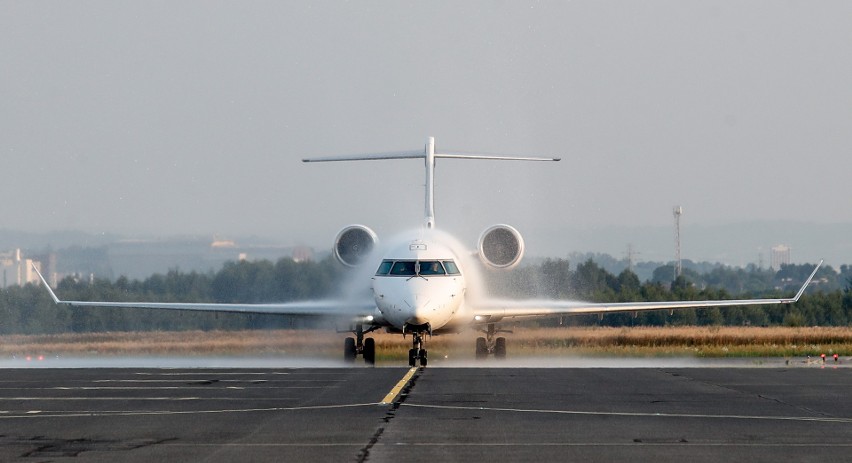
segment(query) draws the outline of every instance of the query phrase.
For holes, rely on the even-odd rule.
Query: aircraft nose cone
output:
[[[406,302],[411,309],[411,316],[408,318],[407,323],[415,325],[421,325],[429,322],[429,315],[431,311],[430,302],[430,298],[422,294],[413,294]]]

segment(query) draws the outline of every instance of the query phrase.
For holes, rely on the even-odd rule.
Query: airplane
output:
[[[420,227],[394,237],[386,244],[380,243],[377,234],[365,225],[355,224],[344,227],[335,237],[332,247],[334,258],[344,266],[354,270],[354,276],[370,289],[334,299],[258,304],[138,302],[65,301],[59,298],[35,266],[36,271],[55,303],[69,306],[156,309],[266,314],[329,316],[343,317],[349,324],[345,332],[355,335],[344,340],[344,360],[352,363],[360,354],[367,365],[374,365],[376,358],[375,340],[365,335],[380,329],[412,337],[407,361],[411,367],[428,365],[428,352],[425,347],[426,336],[454,333],[473,328],[485,335],[476,338],[475,357],[482,360],[490,356],[499,359],[507,357],[507,342],[499,323],[507,320],[576,315],[678,309],[797,303],[819,269],[821,261],[793,297],[765,299],[602,303],[565,300],[523,300],[489,299],[478,290],[480,266],[498,270],[507,270],[517,266],[524,254],[525,246],[522,236],[514,227],[503,224],[491,225],[480,235],[476,250],[473,254],[449,234],[436,228],[434,203],[435,167],[437,159],[448,159],[555,162],[560,158],[506,156],[436,151],[434,137],[428,137],[424,150],[307,158],[302,162],[376,161],[406,159],[420,159],[425,163],[425,219]]]

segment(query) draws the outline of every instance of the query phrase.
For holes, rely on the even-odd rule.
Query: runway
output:
[[[484,461],[723,461],[845,461],[852,450],[852,368],[816,367],[709,368],[426,368],[156,368],[0,369],[0,461]]]

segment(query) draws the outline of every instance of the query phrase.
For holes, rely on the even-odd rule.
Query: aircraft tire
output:
[[[487,343],[485,337],[478,337],[476,340],[476,360],[483,360],[487,358],[488,354]]]
[[[365,363],[369,365],[375,365],[375,340],[372,338],[364,339],[363,355]]]
[[[410,349],[409,352],[409,366],[411,367],[415,367],[416,365],[417,350],[415,349]]]
[[[420,366],[422,367],[426,367],[428,362],[427,359],[427,352],[425,349],[421,350],[420,351]]]
[[[357,352],[355,344],[355,339],[350,337],[345,339],[344,346],[344,361],[348,363],[353,363],[357,355]]]
[[[506,344],[506,337],[498,337],[495,341],[494,356],[498,359],[505,359],[507,355]]]

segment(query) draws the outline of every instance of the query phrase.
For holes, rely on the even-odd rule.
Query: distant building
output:
[[[215,237],[210,246],[212,248],[235,248],[236,246],[235,241],[226,239],[222,239]]]
[[[304,262],[313,260],[313,249],[309,247],[303,246],[298,246],[292,249],[292,257],[295,262]]]
[[[791,247],[784,245],[778,245],[771,248],[770,264],[771,268],[775,270],[779,270],[782,265],[787,265],[791,263]]]
[[[5,288],[12,286],[21,286],[30,283],[38,283],[39,279],[36,273],[33,269],[33,263],[41,270],[41,262],[23,258],[20,248],[13,251],[0,253],[0,287]]]
[[[212,241],[208,238],[186,238],[155,240],[124,240],[93,248],[74,246],[57,250],[48,249],[37,254],[26,253],[19,249],[0,251],[0,288],[24,285],[28,283],[41,283],[32,267],[34,263],[50,285],[55,288],[60,281],[68,276],[83,281],[99,278],[112,279],[123,276],[133,279],[145,279],[156,273],[163,274],[175,269],[185,272],[214,272],[230,261],[245,261],[268,260],[273,263],[282,258],[292,258],[298,262],[314,260],[314,253],[311,248],[300,246],[295,247],[271,244],[243,244],[217,237]]]

